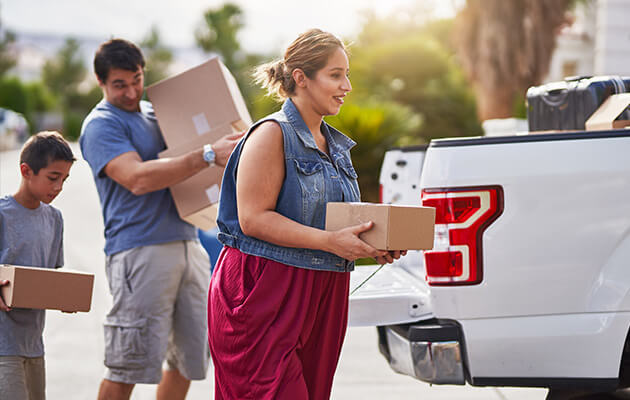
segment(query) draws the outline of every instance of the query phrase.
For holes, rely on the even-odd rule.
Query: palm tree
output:
[[[571,21],[567,13],[576,0],[467,0],[466,6],[457,15],[455,25],[455,40],[458,54],[463,67],[472,83],[477,101],[477,112],[480,120],[511,117],[513,113],[513,106],[516,98],[522,98],[529,86],[538,85],[547,74],[551,58],[556,45],[556,36],[560,29]]]

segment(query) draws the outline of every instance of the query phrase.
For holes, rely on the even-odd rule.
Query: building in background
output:
[[[630,0],[592,0],[588,2],[578,4],[575,13],[575,20],[573,24],[562,31],[559,36],[556,50],[552,59],[548,76],[545,82],[558,81],[570,76],[617,75],[630,76],[630,31],[628,21],[630,21]]]

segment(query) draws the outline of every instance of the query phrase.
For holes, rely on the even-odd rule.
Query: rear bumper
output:
[[[387,326],[378,328],[380,349],[392,368],[397,372],[411,376],[431,384],[465,384],[464,365],[462,347],[462,336],[460,326],[455,322],[436,319],[413,324]]]

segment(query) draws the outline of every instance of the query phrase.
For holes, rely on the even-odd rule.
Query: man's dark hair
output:
[[[20,156],[20,164],[25,163],[30,167],[33,172],[37,175],[41,169],[46,167],[52,162],[61,160],[62,161],[74,162],[76,160],[69,145],[59,133],[54,131],[44,131],[36,134],[30,137],[23,146]]]
[[[94,70],[100,82],[106,83],[110,69],[115,68],[126,70],[134,72],[145,66],[145,61],[141,51],[136,45],[129,41],[122,39],[112,39],[101,44],[95,54],[94,61]]]

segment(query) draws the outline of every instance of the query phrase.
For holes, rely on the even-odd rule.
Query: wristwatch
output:
[[[213,166],[215,163],[216,155],[210,144],[206,144],[203,148],[203,159],[210,165],[208,166]]]

